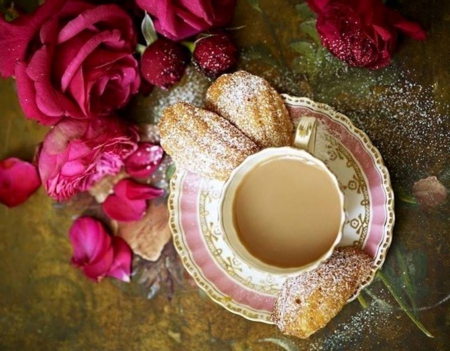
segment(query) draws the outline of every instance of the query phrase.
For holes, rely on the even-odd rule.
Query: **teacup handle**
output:
[[[294,141],[294,147],[305,150],[311,154],[314,154],[315,149],[315,145],[317,124],[317,119],[314,117],[308,117],[306,116],[301,118],[296,129]]]

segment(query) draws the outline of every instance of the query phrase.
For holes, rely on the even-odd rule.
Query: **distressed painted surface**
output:
[[[399,9],[409,19],[419,21],[430,35],[426,43],[403,40],[395,58],[395,66],[382,74],[354,73],[359,71],[337,71],[334,65],[325,65],[320,72],[314,66],[298,67],[293,63],[300,55],[289,47],[292,41],[307,40],[307,35],[299,29],[302,19],[295,10],[296,1],[259,1],[264,17],[250,6],[249,2],[241,0],[238,5],[234,26],[247,25],[236,32],[237,43],[243,49],[240,67],[267,78],[282,92],[306,96],[329,104],[349,116],[358,127],[366,131],[382,154],[390,171],[396,196],[396,224],[393,244],[383,270],[389,277],[395,288],[435,337],[430,339],[420,332],[397,306],[380,281],[376,281],[364,294],[370,305],[365,311],[357,301],[352,302],[324,329],[305,341],[281,335],[275,327],[249,321],[228,312],[212,302],[185,278],[182,286],[176,286],[174,298],[169,302],[163,288],[151,301],[147,299],[148,290],[135,279],[129,285],[109,279],[97,284],[91,283],[69,265],[71,250],[66,236],[73,216],[80,212],[79,208],[65,207],[60,209],[41,189],[24,204],[12,210],[0,205],[0,350],[68,350],[72,351],[117,350],[234,350],[349,350],[405,350],[416,349],[447,350],[450,343],[450,283],[446,267],[450,266],[450,200],[433,209],[425,209],[415,203],[412,190],[414,183],[428,176],[436,176],[446,188],[450,190],[450,77],[448,65],[450,54],[450,6],[444,2],[419,0],[399,1]],[[25,119],[17,99],[13,79],[0,79],[0,158],[15,156],[31,160],[37,143],[43,138],[47,129]],[[150,98],[136,100],[131,111],[138,119],[153,120],[155,111],[161,111],[156,98],[171,100],[170,94],[155,90]]]

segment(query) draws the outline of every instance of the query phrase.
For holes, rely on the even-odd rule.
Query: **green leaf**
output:
[[[316,20],[314,19],[312,19],[301,23],[300,26],[301,31],[302,31],[308,35],[318,44],[322,43],[321,42],[319,35],[316,28]]]
[[[293,50],[299,53],[307,59],[313,59],[315,58],[316,50],[313,44],[310,43],[306,41],[298,41],[291,43],[290,46]]]
[[[292,64],[292,68],[295,72],[307,75],[310,81],[314,80],[320,67],[321,62],[317,60],[317,50],[315,45],[310,43],[306,41],[297,41],[290,44],[292,49],[302,55],[293,60]]]
[[[381,280],[385,286],[389,291],[396,301],[411,320],[425,335],[431,338],[435,338],[434,337],[417,318],[411,312],[408,305],[405,304],[403,300],[399,297],[393,289],[387,277],[383,274],[381,270],[379,270],[378,272],[377,270],[377,275]]]
[[[261,61],[275,67],[279,68],[280,64],[276,58],[273,54],[269,47],[261,43],[259,43],[242,49],[242,57],[248,60],[255,61]]]
[[[417,205],[417,202],[415,197],[413,196],[415,195],[410,194],[403,188],[399,188],[397,192],[397,198],[401,201],[405,203],[413,205]]]
[[[173,164],[169,166],[166,171],[166,179],[169,181],[175,172],[176,168],[174,164]]]
[[[295,5],[295,8],[298,14],[304,19],[309,19],[315,17],[315,15],[309,7],[305,1],[304,3]]]
[[[19,13],[16,10],[13,1],[11,4],[8,8],[4,7],[2,2],[0,2],[0,13],[3,13],[6,22],[10,22],[19,17]]]
[[[147,47],[144,45],[138,43],[136,46],[135,51],[142,55],[143,55],[143,54],[145,51]]]
[[[259,4],[259,0],[247,0],[247,1],[253,9],[259,12],[263,12],[262,11]]]
[[[145,15],[143,20],[141,24],[141,30],[144,38],[147,44],[147,46],[149,46],[157,40],[157,34],[152,20],[150,16],[149,16],[147,12],[145,12]]]

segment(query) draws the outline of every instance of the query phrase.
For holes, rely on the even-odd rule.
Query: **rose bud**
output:
[[[161,146],[157,145],[147,142],[138,143],[138,147],[136,151],[127,158],[124,163],[126,172],[132,177],[143,178],[149,177],[157,168],[160,165],[163,158],[164,152]]]
[[[223,32],[213,34],[202,37],[196,41],[193,53],[194,63],[206,76],[212,79],[216,78],[221,74],[231,71],[237,65],[237,49],[229,35]]]
[[[160,87],[164,89],[169,89],[171,86],[180,81],[184,74],[190,59],[189,49],[181,45],[163,38],[160,38],[150,45],[143,54],[141,60],[141,71],[143,78],[152,84]]]

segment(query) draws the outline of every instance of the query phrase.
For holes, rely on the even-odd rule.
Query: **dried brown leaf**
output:
[[[117,231],[117,235],[121,236],[130,246],[134,253],[150,261],[155,261],[159,258],[166,243],[168,243],[171,238],[171,232],[168,224],[169,220],[169,215],[166,202],[159,199],[150,201],[145,215],[141,220],[133,222],[118,222]]]

